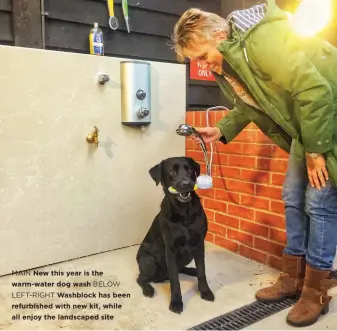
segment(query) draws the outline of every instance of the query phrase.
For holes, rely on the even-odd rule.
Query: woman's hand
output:
[[[325,187],[326,186],[326,182],[329,178],[327,169],[325,159],[323,155],[318,155],[317,157],[313,158],[306,154],[306,161],[309,180],[312,187],[316,187],[317,189],[321,189],[321,186]]]
[[[201,128],[195,129],[199,132],[203,139],[205,143],[205,144],[209,143],[218,139],[222,136],[220,129],[216,127],[203,127],[205,128]],[[199,144],[201,143],[200,139],[198,137],[194,136],[191,138]]]

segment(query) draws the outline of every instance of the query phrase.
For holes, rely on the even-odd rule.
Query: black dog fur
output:
[[[159,212],[156,216],[137,253],[137,260],[139,268],[139,276],[136,281],[142,289],[144,296],[153,297],[154,289],[150,282],[158,283],[170,280],[171,300],[169,308],[172,312],[179,313],[183,312],[183,305],[179,277],[179,273],[197,277],[201,298],[210,301],[214,301],[214,295],[208,285],[205,272],[205,249],[204,242],[207,231],[207,218],[198,196],[193,189],[196,182],[196,177],[200,175],[200,165],[191,158],[187,157],[173,157],[165,160],[150,169],[149,173],[157,185],[162,184],[164,195]],[[180,193],[187,194],[188,197],[170,193],[168,188],[172,186]],[[194,259],[196,268],[185,267]]]

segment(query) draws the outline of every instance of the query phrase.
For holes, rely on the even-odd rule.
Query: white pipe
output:
[[[222,106],[213,106],[215,107],[211,107],[206,110],[206,119],[207,127],[209,127],[209,111],[214,110],[230,110],[226,107]],[[213,142],[211,142],[210,145],[211,149],[210,147],[211,152],[209,166],[210,172],[210,176],[213,176],[211,175],[212,171],[212,167],[213,151]]]

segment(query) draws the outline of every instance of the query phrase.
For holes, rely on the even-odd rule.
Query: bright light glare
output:
[[[332,0],[302,0],[296,11],[293,15],[290,15],[290,20],[296,32],[297,33],[302,36],[309,37],[313,36],[318,33],[326,27],[332,18]]]

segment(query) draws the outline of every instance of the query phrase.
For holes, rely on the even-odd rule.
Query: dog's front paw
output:
[[[143,294],[144,296],[152,298],[154,295],[154,288],[149,284],[147,284],[147,285],[143,287]]]
[[[206,290],[201,292],[201,298],[207,301],[211,301],[213,302],[215,298],[213,292],[209,289]]]
[[[172,300],[170,304],[169,309],[173,312],[179,314],[183,311],[183,302],[180,300]]]

